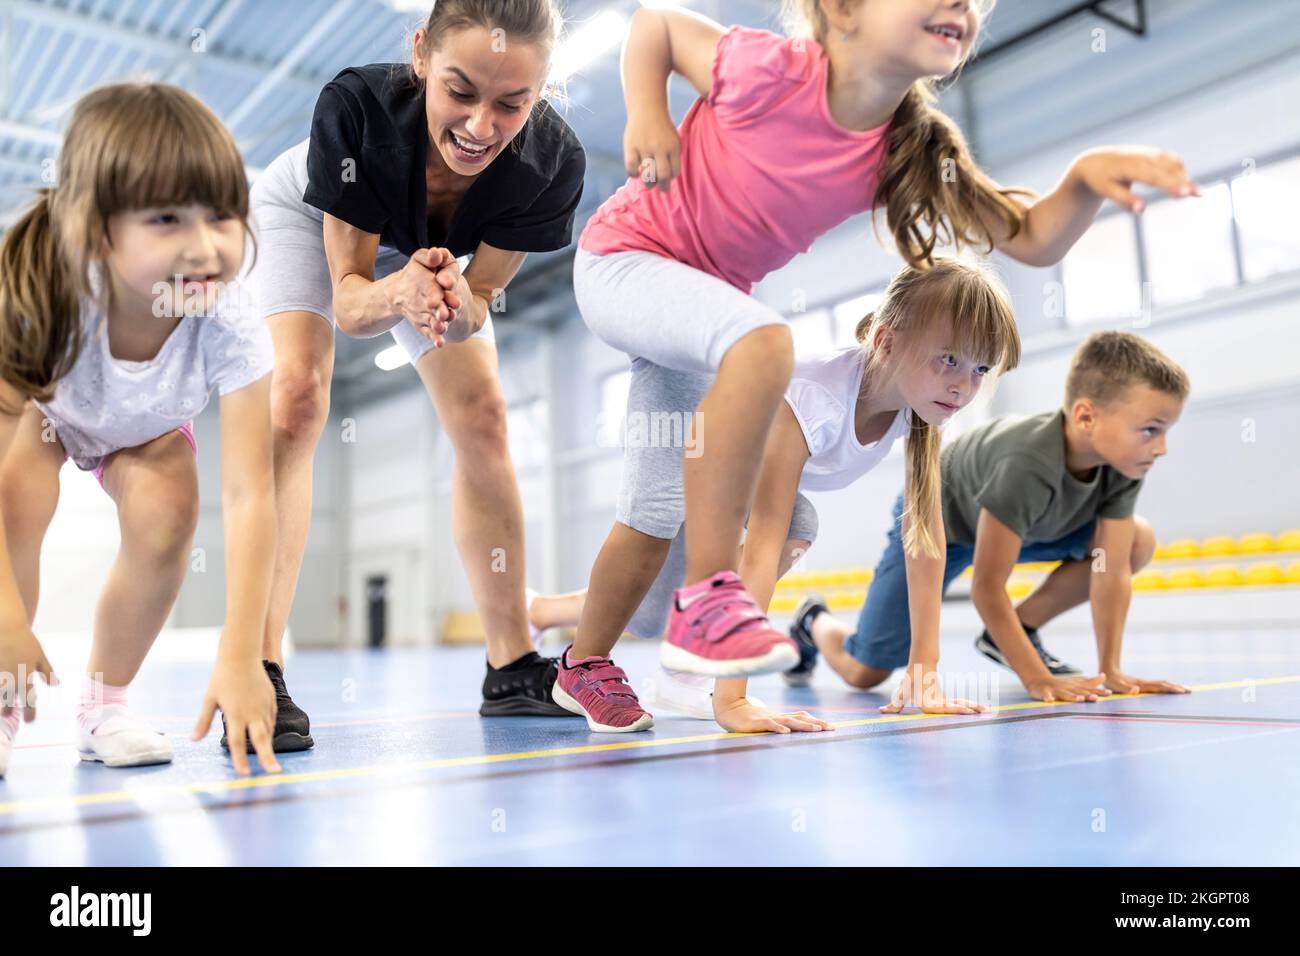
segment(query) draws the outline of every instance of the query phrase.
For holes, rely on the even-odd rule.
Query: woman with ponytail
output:
[[[636,369],[660,368],[709,376],[700,405],[659,411],[690,414],[706,425],[708,452],[683,460],[681,448],[628,447],[618,517],[593,569],[589,598],[571,650],[562,657],[554,697],[604,730],[640,730],[653,723],[607,656],[660,569],[684,520],[688,559],[684,585],[675,599],[662,652],[663,663],[706,676],[738,677],[786,669],[798,660],[798,647],[774,629],[737,575],[741,526],[751,503],[766,438],[793,369],[793,343],[783,315],[749,296],[754,284],[811,247],[817,238],[856,214],[882,209],[900,254],[911,268],[925,269],[939,245],[1001,251],[1028,264],[1057,262],[1089,226],[1106,197],[1140,212],[1130,186],[1141,181],[1182,197],[1197,192],[1176,156],[1148,149],[1102,149],[1079,156],[1055,190],[1036,202],[1026,190],[1001,188],[975,166],[957,127],[932,106],[934,82],[955,74],[970,55],[989,5],[959,0],[787,0],[794,37],[740,27],[726,28],[690,11],[643,8],[635,12],[622,61],[626,103],[625,164],[633,178],[601,207],[584,230],[575,259],[575,295],[585,321],[600,339],[631,356]],[[673,72],[687,79],[701,95],[678,128],[672,122],[665,90]],[[678,482],[686,487],[684,508],[670,492]]]
[[[250,740],[265,771],[280,769],[272,750],[277,694],[260,655],[275,545],[270,404],[271,338],[235,280],[246,256],[249,206],[247,177],[238,148],[216,116],[189,93],[163,83],[124,83],[97,89],[78,101],[59,153],[57,188],[43,191],[0,245],[0,745],[0,777],[6,772],[20,717],[35,718],[37,677],[53,684],[53,671],[31,628],[37,606],[41,544],[58,502],[61,469],[68,458],[94,475],[117,508],[122,544],[97,606],[90,660],[79,688],[76,743],[82,758],[115,767],[170,762],[171,742],[127,710],[127,690],[173,606],[188,570],[198,511],[196,446],[191,424],[216,390],[220,394],[222,479],[228,610],[214,670],[193,736],[205,735],[218,707],[231,731]],[[242,749],[232,760],[240,774],[251,772]]]

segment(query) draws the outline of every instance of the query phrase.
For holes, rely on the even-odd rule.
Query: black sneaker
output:
[[[1045,649],[1039,638],[1037,629],[1025,626],[1025,631],[1031,643],[1050,673],[1056,676],[1077,675],[1083,673],[1079,669],[1061,660]],[[1006,659],[991,638],[986,629],[975,641],[975,649],[989,659],[1005,667],[1010,667]]]
[[[557,673],[557,659],[539,656],[534,650],[499,670],[488,665],[482,688],[483,701],[479,712],[481,716],[556,716],[571,717],[575,715],[554,702],[552,695]]]
[[[287,690],[282,670],[278,664],[270,661],[262,662],[275,691],[277,710],[272,742],[274,751],[279,753],[303,751],[314,747],[314,741],[310,734],[310,721],[305,712],[294,703]],[[223,713],[223,733],[220,743],[223,749],[230,750]],[[247,743],[247,752],[254,754],[255,750],[250,739]]]
[[[805,687],[810,685],[818,657],[818,651],[812,637],[812,624],[816,617],[823,613],[829,613],[829,609],[825,601],[820,595],[810,594],[804,600],[795,614],[788,632],[799,648],[800,660],[796,666],[786,671],[782,675],[787,685],[793,687]]]

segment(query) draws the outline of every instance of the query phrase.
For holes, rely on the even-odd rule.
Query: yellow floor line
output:
[[[132,802],[174,795],[189,796],[300,783],[312,783],[361,777],[493,764],[543,758],[649,748],[771,735],[718,732],[706,734],[666,738],[649,738],[600,744],[498,754],[487,754],[341,769],[261,775],[208,782],[23,800],[0,804],[0,814],[11,814],[41,809],[62,808],[68,809],[123,802]],[[1191,686],[1191,690],[1199,692],[1299,682],[1300,675],[1281,677],[1240,680]],[[920,720],[942,720],[941,716],[916,713],[875,717],[830,723],[838,728]],[[1061,706],[1080,706],[1074,702],[1027,701],[997,708],[993,713]],[[1162,695],[1150,694],[1108,696],[1107,701]]]

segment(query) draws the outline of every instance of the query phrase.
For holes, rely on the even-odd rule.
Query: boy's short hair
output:
[[[1067,378],[1065,400],[1067,408],[1080,399],[1088,399],[1100,405],[1107,405],[1120,398],[1133,385],[1145,385],[1157,391],[1185,400],[1190,388],[1188,376],[1182,368],[1147,340],[1132,333],[1117,331],[1104,331],[1091,333],[1074,353]]]

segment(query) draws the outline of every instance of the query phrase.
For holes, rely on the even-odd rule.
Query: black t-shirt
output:
[[[308,155],[309,180],[303,201],[366,232],[381,235],[381,243],[408,255],[423,247],[445,247],[458,257],[475,252],[481,241],[507,251],[538,252],[562,249],[571,242],[574,216],[582,194],[586,162],[583,147],[566,122],[545,101],[534,108],[525,127],[480,174],[461,199],[446,236],[430,235],[425,171],[429,141],[423,89],[410,78],[409,68],[401,64],[375,64],[344,70],[322,90],[314,111]]]

